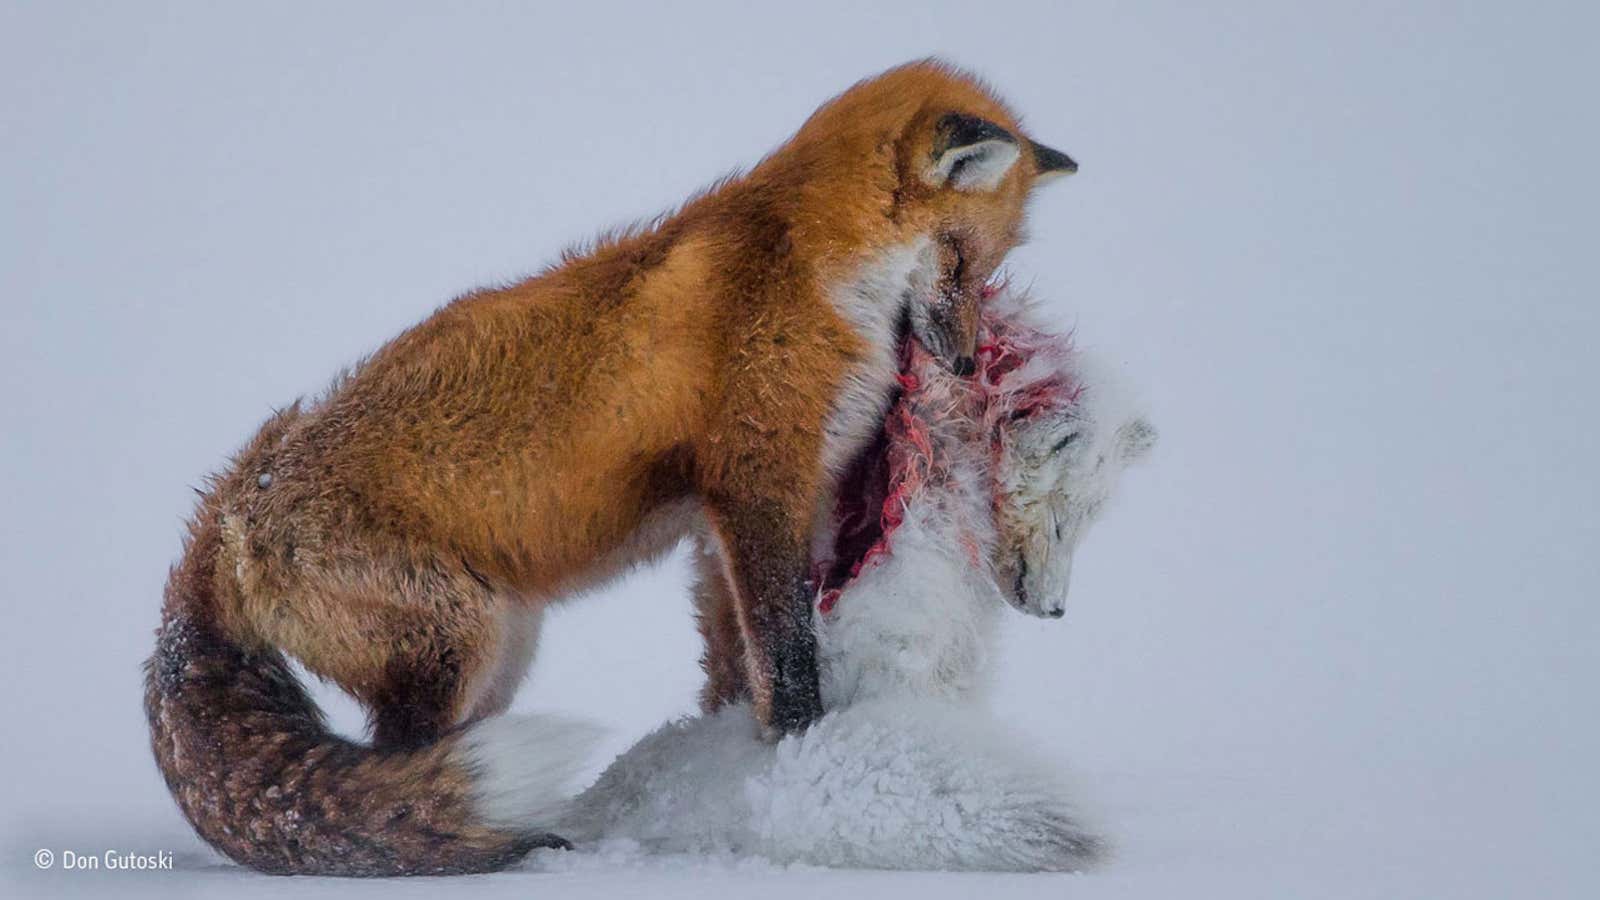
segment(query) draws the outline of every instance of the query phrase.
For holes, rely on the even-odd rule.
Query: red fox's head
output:
[[[911,324],[919,339],[959,375],[972,374],[978,327],[978,304],[982,290],[1008,252],[1021,241],[1025,202],[1031,189],[1043,179],[1075,172],[1077,164],[1065,154],[1028,139],[1013,127],[978,114],[959,111],[942,112],[937,108],[927,111],[904,146],[904,167],[910,179],[907,225],[930,235],[937,258],[937,284],[931,296],[909,306]]]
[[[972,372],[978,328],[978,306],[982,290],[1008,252],[1022,240],[1026,202],[1036,185],[1078,170],[1070,156],[1030,139],[1008,108],[975,79],[941,62],[925,61],[898,67],[853,87],[818,110],[797,135],[792,146],[807,165],[809,179],[839,180],[859,218],[871,219],[865,243],[869,249],[920,241],[928,258],[906,307],[914,334],[951,369],[963,375]]]

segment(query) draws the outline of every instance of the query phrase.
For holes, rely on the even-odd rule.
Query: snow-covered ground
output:
[[[0,870],[13,893],[423,895],[449,888],[512,896],[719,895],[1202,897],[1585,897],[1600,893],[1600,730],[1592,707],[1600,673],[1599,281],[1594,246],[1600,130],[1592,117],[1597,13],[1586,4],[1165,4],[917,4],[698,9],[682,4],[418,13],[391,6],[264,6],[248,14],[141,4],[6,4],[0,11],[0,363],[6,404],[0,446],[4,733]],[[147,751],[137,682],[192,485],[268,414],[461,289],[534,271],[568,243],[657,210],[781,141],[819,101],[862,75],[931,51],[988,75],[1041,138],[1073,154],[1084,171],[1041,196],[1015,269],[1089,345],[1116,358],[1146,388],[1163,441],[1080,551],[1066,620],[1008,620],[999,712],[1072,773],[1119,853],[1091,875],[1003,876],[778,869],[751,861],[603,853],[538,855],[519,871],[449,882],[365,883],[265,879],[224,864],[196,841],[166,796]],[[691,705],[698,677],[682,556],[556,614],[519,709],[575,711],[608,724],[612,753]],[[175,872],[63,871],[65,853],[174,852]],[[337,722],[359,728],[353,709],[331,696]]]

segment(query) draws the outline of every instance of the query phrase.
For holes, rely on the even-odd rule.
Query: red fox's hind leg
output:
[[[509,708],[518,689],[528,673],[537,650],[543,617],[543,606],[508,594],[501,598],[503,623],[498,629],[499,640],[497,650],[485,670],[480,687],[475,684],[472,694],[476,698],[467,712],[467,722],[474,721],[502,714]]]
[[[412,568],[410,577],[396,585],[397,608],[387,610],[388,634],[380,638],[388,649],[386,662],[376,683],[366,686],[357,694],[369,711],[374,748],[385,750],[412,749],[430,744],[467,719],[492,682],[505,624],[499,610],[499,598],[486,586],[470,576],[436,570],[420,574]]]
[[[382,750],[410,750],[431,744],[444,735],[458,720],[464,684],[460,652],[455,648],[439,645],[426,637],[414,641],[417,646],[392,657],[383,680],[366,699],[370,712],[373,747]]]
[[[456,559],[407,552],[406,548],[388,547],[356,557],[335,568],[302,562],[289,570],[292,579],[258,592],[269,597],[294,596],[296,603],[263,602],[248,611],[250,625],[265,643],[283,649],[317,676],[337,684],[363,704],[376,749],[411,749],[428,745],[469,720],[502,712],[525,671],[536,641],[539,612],[478,575]]]

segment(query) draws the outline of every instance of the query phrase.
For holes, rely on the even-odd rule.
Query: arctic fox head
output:
[[[1149,454],[1158,433],[1137,410],[1125,388],[1106,365],[1075,351],[1047,349],[1016,354],[1025,361],[1014,370],[1001,368],[995,382],[1003,401],[995,405],[992,422],[995,544],[992,558],[998,588],[1012,605],[1032,615],[1054,618],[1064,616],[1075,548],[1103,508],[1125,467]],[[1017,333],[999,335],[999,343],[1028,344],[1040,336],[1023,328]]]
[[[908,340],[902,350],[899,394],[878,435],[846,467],[833,511],[817,545],[820,610],[826,615],[858,576],[905,547],[904,521],[934,521],[944,555],[984,584],[985,597],[996,591],[1018,609],[1043,617],[1063,616],[1075,547],[1104,506],[1123,469],[1147,453],[1157,437],[1111,370],[1072,348],[1070,340],[1037,325],[1027,296],[1000,285],[986,294],[973,379],[950,374],[919,342]]]

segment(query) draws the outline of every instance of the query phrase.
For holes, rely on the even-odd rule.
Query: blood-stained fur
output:
[[[875,432],[895,385],[889,358],[909,330],[957,376],[974,370],[977,294],[1022,233],[1025,202],[1038,183],[1076,168],[1066,156],[1031,140],[991,90],[950,66],[923,61],[863,81],[822,106],[789,140],[745,174],[723,181],[656,222],[607,237],[522,283],[465,294],[382,347],[315,400],[276,415],[204,492],[183,558],[174,570],[145,695],[156,756],[180,806],[202,836],[237,860],[270,871],[345,875],[496,869],[546,837],[538,826],[500,826],[494,812],[525,801],[523,821],[548,821],[578,730],[553,726],[549,741],[497,719],[532,654],[539,611],[705,530],[715,543],[741,651],[731,662],[769,733],[800,731],[821,713],[811,609],[811,552],[845,464]],[[371,747],[330,736],[283,665],[287,656],[358,698],[373,720]],[[516,765],[503,749],[520,745],[529,755]]]
[[[992,299],[983,314],[976,380],[951,377],[920,347],[908,346],[903,357],[902,393],[890,409],[880,440],[858,460],[841,498],[834,557],[824,560],[816,621],[826,715],[811,729],[773,746],[760,742],[737,671],[723,660],[740,652],[713,579],[701,583],[702,625],[708,640],[706,714],[665,725],[619,758],[577,802],[561,831],[585,842],[611,840],[657,852],[712,851],[758,854],[777,861],[857,867],[1071,871],[1091,864],[1104,853],[1104,842],[1087,827],[1078,796],[1064,785],[1053,765],[991,715],[982,701],[998,648],[997,625],[1007,606],[1051,618],[1064,603],[1065,578],[1016,579],[1016,553],[1031,571],[1055,572],[1102,509],[1123,469],[1148,451],[1155,434],[1110,373],[1037,325],[1023,304],[1007,291]]]

